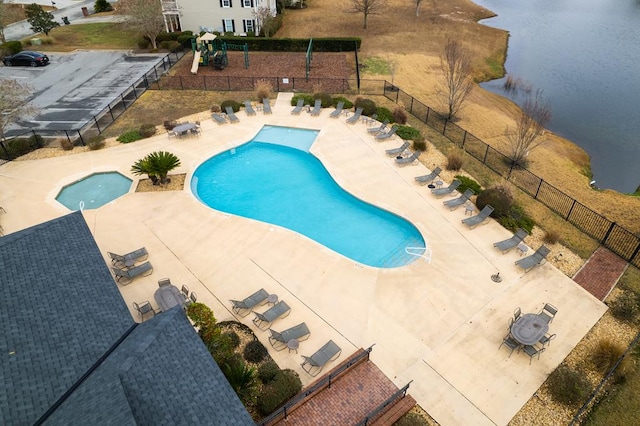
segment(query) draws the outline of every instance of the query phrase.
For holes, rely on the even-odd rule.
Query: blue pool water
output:
[[[405,247],[425,247],[425,242],[415,226],[403,218],[364,202],[345,191],[335,182],[319,160],[305,150],[279,144],[264,143],[264,134],[259,134],[261,142],[252,141],[212,157],[197,168],[191,182],[191,190],[204,204],[221,211],[285,227],[304,235],[353,260],[366,265],[385,268],[402,266],[413,261],[417,258],[405,252]],[[277,138],[279,133],[269,128],[270,138]],[[279,128],[281,132],[289,133],[287,128]]]
[[[86,209],[96,209],[113,200],[127,193],[130,189],[132,180],[124,176],[117,172],[106,172],[93,174],[66,186],[57,195],[56,200],[71,210],[79,210],[81,201]]]

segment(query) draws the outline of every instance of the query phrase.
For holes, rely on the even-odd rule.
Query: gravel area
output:
[[[167,184],[159,185],[154,185],[150,179],[146,178],[139,181],[135,192],[150,192],[173,191],[178,191],[183,189],[186,176],[186,174],[179,174],[175,175],[167,175],[170,180]]]

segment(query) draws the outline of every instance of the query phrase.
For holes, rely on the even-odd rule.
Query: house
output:
[[[70,425],[90,424],[149,425],[164,424],[251,425],[253,421],[191,325],[182,309],[178,307],[155,316],[141,324],[134,322],[81,213],[76,212],[0,238],[0,346],[2,350],[0,365],[0,418],[3,424],[19,425],[34,424]]]
[[[221,33],[227,32],[239,35],[245,35],[252,32],[256,34],[260,33],[260,15],[267,12],[272,16],[276,16],[276,0],[214,0],[205,2],[201,0],[161,0],[165,24],[165,28],[167,32],[191,30],[195,33],[202,31],[212,32],[217,31]]]

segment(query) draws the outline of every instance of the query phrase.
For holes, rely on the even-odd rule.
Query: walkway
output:
[[[628,263],[605,247],[600,246],[592,255],[574,277],[574,281],[577,283],[599,300],[603,301],[615,286],[621,276],[626,270]]]

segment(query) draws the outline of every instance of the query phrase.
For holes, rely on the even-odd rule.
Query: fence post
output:
[[[393,85],[391,86],[395,88],[396,90],[397,88],[396,93],[396,98],[395,103],[398,103],[399,97],[399,90],[400,92],[399,88],[398,88]]]
[[[109,104],[108,107],[107,105],[110,114],[112,118],[112,122],[115,121],[115,117],[114,116],[111,108]]]
[[[427,111],[425,119],[425,124],[428,124],[428,119],[430,111],[430,109],[431,108],[427,107]]]
[[[230,88],[230,76],[227,76],[227,91],[228,91],[232,90]]]
[[[414,98],[412,95],[411,99],[410,108],[409,107],[409,112],[413,114],[413,108]]]
[[[203,77],[203,84],[205,92],[207,90],[206,81],[206,77],[205,75],[201,76]]]
[[[100,134],[102,133],[98,122],[95,116],[93,116],[93,118],[99,133]]]
[[[445,120],[443,129],[442,134],[443,135],[445,135],[446,131],[447,125],[448,120]]]
[[[85,146],[85,144],[81,133],[80,130],[77,130],[77,132],[79,136],[79,138],[83,146]]]
[[[284,418],[285,420],[287,417],[287,409],[286,404],[283,408]]]
[[[538,187],[534,196],[534,199],[537,199],[538,197],[539,192],[542,184],[543,182],[543,180],[539,178],[540,180]]]
[[[602,243],[605,243],[609,236],[613,230],[615,226],[617,226],[615,222],[612,222],[610,226],[602,240]]]
[[[184,90],[182,78],[182,76],[179,76],[180,86],[181,86],[181,90]]]
[[[489,147],[489,146],[490,145],[486,144],[485,154],[483,160],[483,164],[486,164],[486,160],[488,155]]]
[[[464,149],[466,141],[467,133],[469,133],[465,130],[464,130],[462,142],[461,148],[463,148]]]
[[[568,220],[569,220],[570,215],[571,215],[573,208],[574,210],[574,205],[575,207],[577,201],[574,199],[573,198],[573,202],[571,207],[565,219]]]
[[[7,158],[7,159],[12,160],[11,156],[10,156],[8,151],[5,146],[3,141],[0,141],[0,146],[4,152]]]

